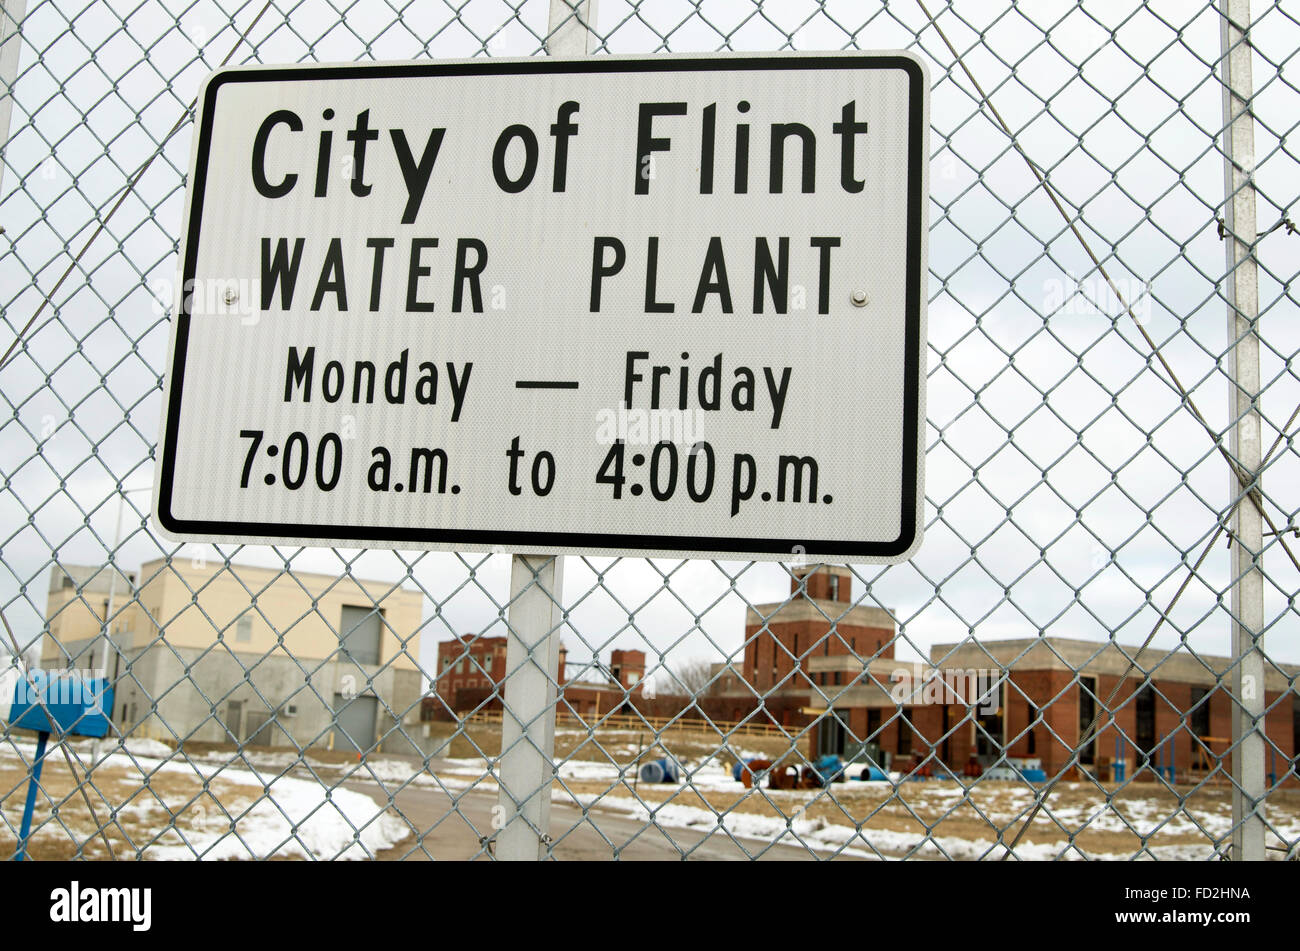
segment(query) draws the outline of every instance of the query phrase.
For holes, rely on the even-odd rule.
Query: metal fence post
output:
[[[507,860],[537,860],[545,856],[549,826],[551,782],[554,776],[554,736],[562,610],[558,602],[562,590],[563,563],[560,556],[516,556],[512,558],[506,668],[503,705],[498,810],[504,823],[496,838],[495,857]]]
[[[546,44],[548,54],[556,56],[582,56],[589,52],[589,42],[592,34],[588,26],[595,20],[597,0],[550,0],[548,27],[549,38]]]
[[[16,82],[21,48],[20,25],[25,16],[26,0],[0,0],[0,157],[3,156],[8,140],[14,96],[13,89]],[[5,163],[0,159],[0,186],[3,185]]]
[[[512,557],[508,640],[503,705],[499,808],[505,822],[496,838],[495,857],[505,860],[537,860],[546,856],[549,821],[560,640],[558,629],[561,622],[562,560],[560,556],[517,556]],[[587,25],[594,14],[594,0],[550,0],[547,51],[552,55],[585,55],[590,34]]]
[[[1260,385],[1257,270],[1253,249],[1257,234],[1254,171],[1253,117],[1250,111],[1252,91],[1249,0],[1223,0],[1221,29],[1225,174],[1225,229],[1229,346],[1231,451],[1245,473],[1256,474],[1261,464],[1261,418],[1257,403]],[[1262,720],[1265,706],[1264,661],[1257,641],[1264,624],[1263,576],[1259,563],[1263,541],[1260,511],[1243,497],[1234,513],[1231,551],[1234,681],[1232,713],[1232,816],[1231,857],[1235,860],[1262,860],[1265,856],[1262,809],[1266,788]],[[1230,486],[1231,498],[1243,494],[1235,473]]]

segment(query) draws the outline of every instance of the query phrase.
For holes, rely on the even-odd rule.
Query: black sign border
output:
[[[590,74],[637,72],[838,69],[902,70],[909,78],[907,263],[905,330],[903,472],[899,537],[889,541],[832,541],[792,538],[707,538],[695,536],[376,527],[348,525],[182,520],[172,515],[173,488],[190,320],[188,295],[182,295],[175,331],[156,516],[164,530],[178,535],[335,540],[426,544],[519,547],[546,549],[662,550],[666,556],[686,552],[721,552],[749,555],[799,551],[803,554],[895,558],[906,553],[917,540],[924,504],[917,491],[923,275],[921,271],[924,209],[925,117],[926,76],[921,64],[908,56],[859,54],[798,57],[769,56],[659,57],[648,59],[597,57],[575,60],[478,61],[237,69],[215,73],[206,84],[192,183],[181,287],[193,286],[217,94],[228,83],[485,75]]]

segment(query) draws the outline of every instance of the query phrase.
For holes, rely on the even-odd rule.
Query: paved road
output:
[[[618,813],[593,808],[585,818],[579,806],[553,802],[551,808],[551,835],[558,841],[553,851],[556,859],[571,860],[746,860],[762,851],[764,859],[803,860],[814,858],[803,846],[744,839],[737,843],[718,830],[703,831],[681,828],[661,828]],[[456,860],[483,858],[478,836],[491,829],[491,811],[498,801],[495,786],[479,791],[471,789],[449,795],[434,787],[410,785],[394,794],[395,806],[423,836],[412,835],[378,857],[384,860],[415,859]],[[386,794],[372,781],[349,780],[344,785],[382,801]],[[439,762],[431,759],[430,766],[437,773]]]

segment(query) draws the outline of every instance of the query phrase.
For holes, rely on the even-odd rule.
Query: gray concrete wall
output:
[[[422,675],[417,671],[356,665],[347,660],[297,660],[278,650],[267,655],[232,653],[224,648],[205,650],[161,644],[130,655],[129,671],[124,668],[117,703],[118,721],[124,730],[132,725],[121,720],[128,712],[138,724],[133,733],[165,741],[230,742],[247,738],[255,718],[271,716],[278,728],[270,730],[270,747],[329,746],[333,729],[334,695],[375,695],[380,700],[376,727],[381,738],[403,719],[411,730],[417,721]],[[382,742],[384,751],[414,752],[412,745],[396,733]],[[229,703],[242,701],[241,723],[227,724]],[[294,716],[287,715],[286,704],[296,707]]]

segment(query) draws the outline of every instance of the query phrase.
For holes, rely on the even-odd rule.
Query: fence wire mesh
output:
[[[1282,2],[1251,3],[1248,34],[1227,33],[1254,87],[1228,110],[1250,128],[1254,151],[1228,150],[1222,11],[1212,3],[1033,3],[698,0],[602,0],[586,22],[592,55],[699,51],[912,49],[932,74],[926,543],[910,562],[886,567],[706,561],[566,557],[561,579],[546,560],[421,552],[175,545],[156,535],[148,514],[195,94],[218,65],[543,55],[558,26],[543,1],[4,2],[0,71],[10,120],[0,168],[0,301],[4,322],[0,584],[9,671],[52,671],[107,677],[116,694],[103,740],[56,736],[48,751],[32,732],[6,723],[0,746],[0,853],[43,858],[492,858],[513,822],[554,858],[1217,858],[1261,842],[1271,858],[1295,858],[1300,840],[1296,489],[1299,325],[1296,309],[1300,18]],[[552,605],[545,650],[520,653],[511,607],[526,598]],[[506,683],[531,671],[547,680],[557,702],[525,715],[506,702]],[[511,752],[542,753],[554,710],[554,755],[533,784],[502,784]],[[1258,392],[1237,381],[1235,358],[1244,344],[1258,345]],[[19,841],[29,778],[41,758],[30,837]],[[1231,201],[1249,193],[1258,223],[1245,234]],[[1246,575],[1259,581],[1262,618],[1241,606]],[[1256,273],[1257,309],[1242,303],[1242,266]],[[1237,526],[1248,510],[1264,523],[1257,546]],[[828,407],[827,425],[853,426]]]

